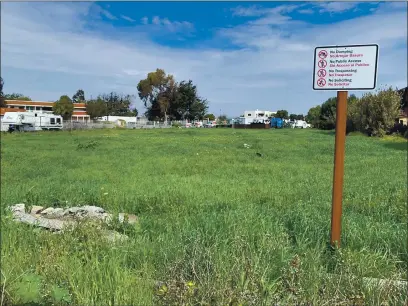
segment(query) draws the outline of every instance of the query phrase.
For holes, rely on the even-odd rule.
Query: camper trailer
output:
[[[47,113],[35,112],[6,112],[3,117],[1,121],[1,131],[29,131],[52,130],[61,130],[63,127],[63,120],[61,116]]]

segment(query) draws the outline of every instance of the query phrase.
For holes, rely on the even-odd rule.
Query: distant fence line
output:
[[[145,121],[143,122],[129,122],[121,124],[109,122],[78,122],[64,121],[63,126],[63,130],[70,130],[93,129],[107,129],[118,128],[137,129],[164,128],[168,128],[172,127],[174,123],[178,123],[182,125],[186,123],[182,121],[164,122]]]

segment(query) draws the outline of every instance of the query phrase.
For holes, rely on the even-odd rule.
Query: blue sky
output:
[[[397,2],[161,2],[2,2],[1,17],[1,74],[5,82],[5,93],[18,92],[29,96],[34,100],[56,100],[63,94],[73,95],[78,88],[84,89],[87,97],[96,96],[100,93],[114,91],[137,95],[136,85],[148,72],[161,68],[174,75],[177,81],[192,79],[198,87],[199,94],[209,100],[210,111],[217,115],[221,112],[235,117],[247,110],[257,109],[270,110],[286,109],[291,113],[306,113],[310,107],[320,104],[335,93],[331,92],[316,92],[312,90],[313,54],[315,46],[376,43],[380,45],[378,85],[407,86],[407,3]],[[134,103],[139,110],[143,111],[142,103],[136,96]]]

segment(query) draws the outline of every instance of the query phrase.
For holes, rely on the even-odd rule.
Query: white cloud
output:
[[[154,16],[141,20],[147,25],[136,25],[125,32],[99,23],[95,16],[101,13],[91,3],[2,3],[1,51],[2,75],[5,80],[5,92],[21,92],[39,100],[56,100],[62,93],[71,95],[79,88],[84,88],[88,96],[114,90],[137,95],[136,85],[148,72],[160,68],[176,76],[178,80],[191,79],[197,84],[200,94],[210,101],[210,110],[217,113],[219,109],[232,115],[238,115],[246,109],[254,108],[275,110],[284,108],[294,113],[306,112],[312,106],[322,102],[334,93],[312,92],[313,51],[315,46],[322,45],[360,43],[380,43],[379,84],[401,86],[407,83],[407,71],[401,67],[407,67],[407,29],[406,10],[391,8],[385,5],[370,15],[327,25],[313,25],[280,16],[296,6],[287,6],[261,13],[258,7],[258,19],[275,16],[280,22],[252,21],[236,27],[220,30],[216,38],[228,39],[239,45],[241,49],[231,51],[213,48],[185,49],[175,49],[155,44],[139,31],[139,27],[168,27],[175,22],[158,16],[153,26]],[[85,23],[90,20],[98,32],[86,30]],[[137,100],[137,106],[141,108],[141,102]]]
[[[127,21],[131,22],[135,22],[135,20],[129,17],[124,15],[120,15],[121,18]]]
[[[162,18],[158,16],[153,16],[151,20],[151,25],[158,27],[158,30],[162,30],[164,28],[168,31],[173,32],[177,32],[190,31],[194,29],[194,27],[192,23],[185,21],[171,21],[167,18]],[[146,25],[149,24],[149,20],[147,17],[143,17],[145,18],[142,18],[142,23]]]
[[[150,22],[149,21],[148,17],[143,17],[141,20],[141,22],[142,24],[146,25]]]
[[[323,2],[318,4],[318,8],[319,6],[320,8],[319,12],[321,13],[325,12],[334,13],[341,13],[355,8],[358,4],[358,2],[342,1],[344,2]]]
[[[311,9],[302,9],[297,11],[300,13],[303,14],[312,14],[315,12]]]

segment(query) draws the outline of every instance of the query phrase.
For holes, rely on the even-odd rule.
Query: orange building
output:
[[[14,112],[19,111],[24,112],[28,111],[29,112],[34,112],[34,111],[46,113],[52,113],[52,109],[55,103],[56,102],[33,101],[11,100],[5,100],[7,108],[1,108],[1,116],[3,116],[5,112]],[[89,122],[90,118],[86,111],[86,107],[85,103],[74,103],[74,110],[70,121]]]

